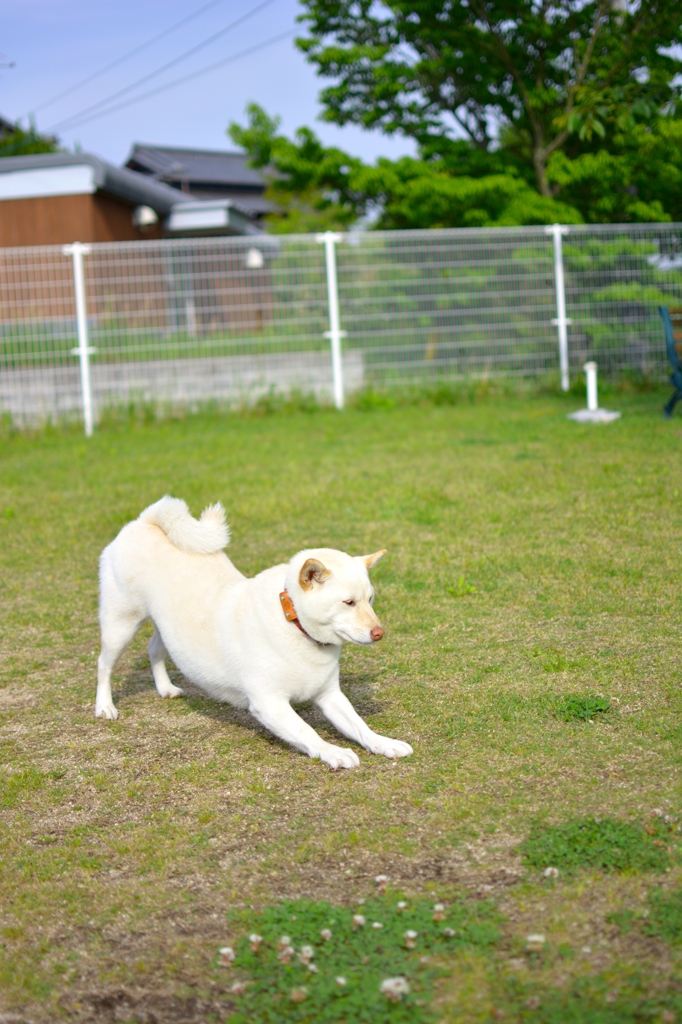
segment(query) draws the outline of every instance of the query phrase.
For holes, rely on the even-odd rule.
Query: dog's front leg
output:
[[[319,758],[334,769],[357,767],[360,762],[353,750],[341,748],[326,742],[298,715],[285,699],[271,699],[266,703],[257,704],[252,702],[249,707],[251,714],[266,728],[281,739],[307,754],[312,758]]]
[[[405,742],[382,736],[374,732],[357,713],[348,699],[337,686],[325,692],[316,701],[317,705],[330,722],[343,734],[356,741],[371,753],[380,754],[393,759],[407,756],[413,753],[411,746]]]

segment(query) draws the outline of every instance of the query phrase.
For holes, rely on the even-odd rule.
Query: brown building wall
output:
[[[133,207],[127,205],[113,197],[102,193],[98,193],[93,196],[92,217],[94,236],[89,240],[98,242],[155,239],[162,238],[162,228],[160,222],[150,228],[146,228],[142,231],[134,227],[132,221]]]
[[[132,207],[109,195],[97,193],[93,194],[30,198],[0,201],[0,247],[30,246],[67,244],[77,240],[83,242],[102,242],[136,240],[162,237],[161,224],[142,232],[132,225]]]

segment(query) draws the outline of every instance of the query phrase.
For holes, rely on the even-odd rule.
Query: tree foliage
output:
[[[292,140],[278,133],[279,123],[255,103],[247,108],[248,125],[231,124],[228,130],[233,141],[247,151],[252,164],[264,170],[268,183],[267,195],[278,210],[269,217],[269,227],[276,232],[298,232],[347,228],[360,219],[369,216],[376,227],[390,229],[404,228],[505,226],[518,224],[579,223],[583,220],[578,210],[553,198],[542,196],[520,175],[492,166],[493,174],[453,174],[447,162],[406,157],[393,161],[381,157],[373,167],[337,148],[324,146],[310,128],[300,128]]]
[[[595,139],[604,138],[612,124],[622,128],[671,110],[680,98],[680,83],[675,80],[682,63],[669,49],[682,41],[682,9],[676,0],[439,0],[304,0],[302,19],[308,34],[297,42],[323,77],[333,81],[321,94],[326,119],[342,125],[351,123],[414,138],[423,152],[434,153],[442,143],[464,136],[476,147],[490,153],[502,134],[505,150],[531,165],[539,194],[552,196],[546,165],[554,153],[566,150],[571,158]]]
[[[682,62],[672,48],[682,40],[682,6],[675,0],[471,0],[302,0],[307,36],[298,42],[323,77],[334,80],[321,94],[326,120],[412,137],[418,145],[419,158],[381,159],[372,168],[337,148],[326,148],[309,128],[300,128],[292,140],[278,134],[279,122],[254,105],[248,109],[248,126],[231,125],[230,136],[247,150],[254,165],[271,169],[270,194],[281,211],[270,218],[275,231],[343,228],[369,214],[378,228],[467,227],[565,222],[682,221]]]
[[[5,157],[43,153],[58,152],[60,147],[56,138],[39,134],[33,123],[26,130],[17,124],[12,130],[6,132],[0,136],[0,158]]]

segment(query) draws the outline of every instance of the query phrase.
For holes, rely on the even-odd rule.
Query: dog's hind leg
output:
[[[102,644],[98,662],[98,678],[95,711],[95,717],[113,720],[118,719],[118,712],[113,703],[111,688],[111,675],[121,655],[140,627],[146,616],[133,609],[117,610],[110,607],[102,607],[100,618],[101,622]]]
[[[148,651],[154,680],[158,694],[162,697],[172,698],[183,695],[184,691],[171,682],[166,669],[165,662],[167,651],[157,627],[154,624],[154,632],[148,647]]]
[[[118,719],[118,712],[113,703],[111,688],[111,675],[122,653],[135,635],[147,616],[147,611],[124,590],[117,580],[113,565],[113,556],[110,547],[103,552],[100,562],[100,607],[99,614],[101,633],[101,651],[98,661],[98,678],[95,711],[95,717],[113,720]]]

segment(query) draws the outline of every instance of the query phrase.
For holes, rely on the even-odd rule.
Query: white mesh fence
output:
[[[82,250],[84,316],[78,325],[74,255],[67,247],[0,249],[0,413],[21,425],[84,415],[83,366],[87,365],[94,420],[109,406],[144,403],[196,406],[211,401],[233,404],[253,401],[267,393],[300,391],[327,402],[361,389],[458,382],[471,377],[560,378],[560,309],[553,229],[536,228],[361,233],[337,236],[335,282],[319,236],[272,236],[90,245]],[[567,372],[573,380],[587,358],[597,361],[602,376],[629,374],[665,379],[665,352],[658,305],[682,305],[682,225],[570,226],[562,236]],[[335,380],[330,345],[330,291],[337,287],[341,356]]]

